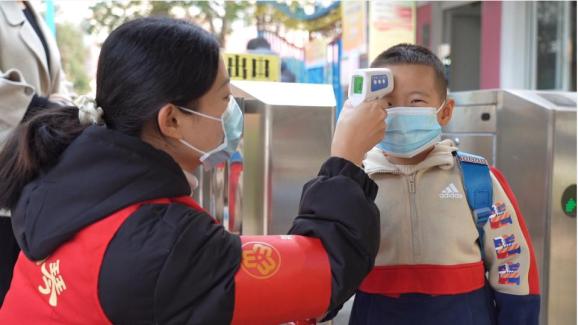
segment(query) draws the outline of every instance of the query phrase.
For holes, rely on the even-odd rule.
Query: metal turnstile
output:
[[[444,137],[453,139],[461,150],[483,155],[505,174],[518,200],[533,242],[538,264],[542,296],[541,323],[553,325],[576,324],[576,130],[576,93],[547,91],[511,90],[489,90],[485,91],[458,92],[450,95],[456,102],[453,119],[444,129]]]
[[[238,152],[230,162],[211,171],[199,173],[200,188],[194,193],[194,197],[232,232],[247,235],[284,234],[290,229],[293,219],[297,214],[303,185],[316,176],[322,163],[330,156],[331,141],[335,124],[335,98],[331,85],[242,81],[232,81],[232,90],[244,112],[244,135]]]

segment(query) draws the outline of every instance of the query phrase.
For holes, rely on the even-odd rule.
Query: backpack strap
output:
[[[494,213],[492,208],[493,200],[493,189],[489,166],[485,158],[464,152],[456,151],[453,153],[457,158],[459,168],[461,172],[464,188],[469,206],[473,213],[475,224],[479,234],[478,244],[480,245],[482,259],[485,259],[484,242],[484,226],[487,222],[490,216]]]

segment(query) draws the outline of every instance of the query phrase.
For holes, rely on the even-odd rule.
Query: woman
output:
[[[234,150],[241,134],[242,114],[230,94],[229,81],[217,42],[209,33],[190,23],[163,18],[145,18],[126,23],[111,33],[103,45],[98,64],[96,103],[103,109],[69,108],[39,113],[18,128],[0,157],[0,176],[11,181],[0,186],[0,205],[13,208],[13,228],[22,250],[5,304],[0,311],[0,323],[37,323],[48,319],[56,323],[105,324],[225,324],[229,323],[272,324],[307,317],[319,317],[340,307],[351,295],[373,265],[379,238],[379,213],[373,202],[378,189],[359,167],[365,153],[382,138],[385,129],[383,103],[366,105],[344,112],[335,132],[331,157],[323,165],[317,178],[305,185],[299,214],[287,236],[267,236],[241,237],[228,233],[188,197],[191,190],[186,177],[201,164],[208,168],[226,159]],[[102,119],[106,126],[80,123]]]

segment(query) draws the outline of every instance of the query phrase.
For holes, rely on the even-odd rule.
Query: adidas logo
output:
[[[463,195],[461,194],[453,183],[452,183],[446,187],[439,195],[440,198],[445,199],[462,199]]]

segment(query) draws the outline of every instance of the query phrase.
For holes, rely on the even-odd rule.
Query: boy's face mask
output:
[[[212,150],[205,152],[197,148],[183,139],[178,140],[186,146],[202,155],[199,159],[205,168],[206,169],[212,169],[219,163],[227,161],[236,150],[242,135],[243,129],[243,114],[234,98],[231,96],[228,106],[220,118],[213,117],[187,108],[178,106],[180,109],[193,114],[220,122],[224,135],[223,142]]]
[[[392,156],[402,158],[409,158],[413,157],[429,148],[441,140],[441,127],[437,120],[437,113],[445,106],[445,100],[439,108],[431,107],[395,107],[387,110],[386,128],[385,138],[377,145],[379,149]]]

